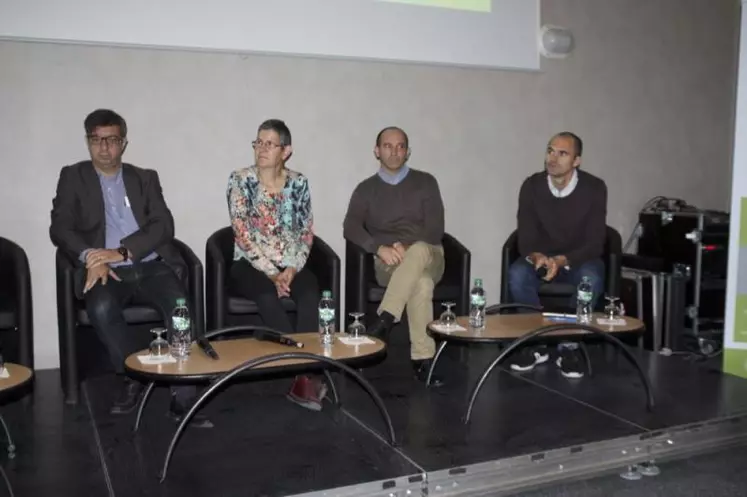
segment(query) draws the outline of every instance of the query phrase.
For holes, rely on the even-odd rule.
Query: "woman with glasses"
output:
[[[259,126],[257,139],[253,142],[255,165],[232,172],[227,189],[228,206],[235,238],[234,261],[231,270],[231,284],[234,291],[257,304],[264,325],[284,333],[316,331],[319,296],[318,283],[313,273],[305,267],[313,241],[313,218],[308,181],[304,175],[286,168],[285,164],[292,154],[290,131],[283,121],[271,118]],[[294,402],[314,410],[321,410],[321,400],[326,392],[326,387],[318,378],[297,377],[289,396]],[[292,298],[296,305],[296,319],[294,324],[283,308],[281,299]]]

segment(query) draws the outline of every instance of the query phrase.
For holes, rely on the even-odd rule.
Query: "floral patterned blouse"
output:
[[[274,194],[266,191],[259,181],[256,165],[234,171],[230,176],[227,189],[228,206],[235,239],[234,260],[246,259],[253,267],[269,276],[278,274],[281,268],[293,267],[300,271],[306,263],[313,241],[313,219],[310,194],[307,178],[298,172],[286,169],[286,182],[282,191]]]

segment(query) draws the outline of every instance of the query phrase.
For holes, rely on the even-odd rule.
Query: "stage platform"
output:
[[[535,495],[554,495],[552,489],[580,486],[567,495],[610,495],[610,488],[620,488],[632,495],[644,495],[653,482],[663,482],[679,465],[714,459],[687,459],[705,451],[731,451],[727,460],[744,466],[747,450],[747,381],[680,357],[663,357],[644,352],[641,358],[654,386],[656,410],[647,413],[642,383],[622,355],[591,346],[594,377],[577,380],[564,379],[551,361],[526,374],[514,374],[507,369],[495,370],[478,398],[471,422],[465,426],[463,419],[471,387],[498,350],[494,347],[448,348],[437,372],[448,382],[443,388],[427,389],[413,379],[402,329],[386,361],[363,372],[380,393],[392,417],[398,443],[394,448],[383,438],[384,424],[369,396],[353,382],[338,379],[342,409],[327,402],[322,412],[310,412],[284,399],[292,379],[234,384],[203,410],[217,426],[211,430],[189,429],[178,445],[165,483],[158,483],[164,457],[175,427],[165,415],[168,405],[168,390],[158,388],[147,408],[139,433],[133,434],[134,416],[110,416],[107,411],[119,387],[110,375],[89,379],[84,384],[81,404],[75,407],[63,405],[57,371],[39,371],[32,397],[1,408],[17,445],[17,457],[11,461],[1,452],[2,464],[16,496],[289,496],[388,496]],[[664,474],[634,482],[624,481],[615,475],[632,463],[655,459]],[[583,493],[599,481],[604,481],[605,494]],[[718,477],[722,487],[729,477],[737,480],[742,472]],[[0,496],[9,494],[0,481]],[[699,476],[696,470],[688,470],[687,477]]]

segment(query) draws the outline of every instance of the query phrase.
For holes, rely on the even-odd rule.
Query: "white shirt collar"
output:
[[[577,171],[574,167],[572,178],[566,186],[566,187],[560,190],[554,185],[551,178],[549,174],[547,175],[548,185],[551,192],[555,197],[559,198],[563,198],[569,196],[574,190],[578,182],[578,176]]]

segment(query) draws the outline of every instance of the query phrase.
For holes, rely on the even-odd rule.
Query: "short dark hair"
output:
[[[396,126],[388,126],[383,129],[377,134],[376,141],[376,146],[379,146],[382,137],[385,132],[390,131],[399,131],[404,137],[405,141],[405,145],[409,148],[409,138],[406,132],[402,129]]]
[[[550,141],[554,140],[556,138],[567,138],[571,139],[574,143],[575,155],[578,157],[582,156],[583,150],[583,143],[579,136],[572,132],[567,131],[563,131],[556,134],[552,137]]]
[[[279,136],[280,141],[280,145],[284,147],[292,144],[292,139],[290,130],[283,120],[276,119],[267,119],[258,128],[257,133],[264,130],[268,130],[276,132]]]
[[[127,135],[127,126],[124,118],[112,110],[106,109],[97,109],[89,114],[84,121],[84,128],[87,136],[91,136],[94,132],[96,128],[106,126],[118,126],[120,131],[120,137],[125,138]]]

